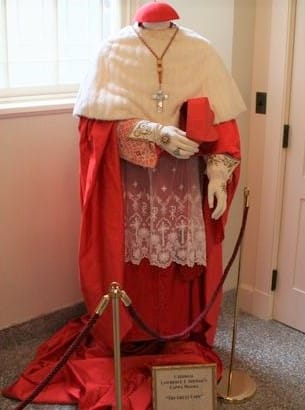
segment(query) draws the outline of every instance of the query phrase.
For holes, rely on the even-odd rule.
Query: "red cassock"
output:
[[[210,298],[222,273],[222,243],[224,236],[224,229],[231,201],[236,188],[239,176],[239,168],[236,169],[227,188],[228,206],[225,214],[217,221],[211,219],[211,211],[208,206],[207,197],[204,193],[202,206],[206,230],[206,244],[207,264],[203,275],[200,267],[189,268],[173,264],[168,269],[160,269],[150,266],[145,259],[139,266],[124,263],[124,209],[122,184],[120,174],[120,163],[115,124],[111,122],[104,122],[82,118],[80,122],[81,146],[81,186],[83,210],[83,218],[81,230],[80,261],[82,290],[89,312],[93,312],[102,294],[106,293],[109,285],[113,281],[119,282],[132,299],[135,307],[140,313],[148,325],[165,335],[180,332],[194,320]],[[214,134],[207,133],[207,142],[201,142],[201,155],[224,153],[240,159],[239,133],[236,124],[233,120],[213,126]],[[209,345],[213,344],[221,298],[220,294],[201,329],[202,341]],[[94,328],[95,337],[112,347],[112,319],[108,311],[103,318]],[[122,325],[121,332],[124,340],[146,339],[147,335],[135,329],[126,312],[122,309]],[[207,179],[204,180],[203,193],[207,192]]]
[[[147,324],[162,334],[170,334],[182,331],[200,312],[210,298],[222,274],[222,243],[227,215],[239,178],[239,168],[236,168],[227,187],[228,201],[227,211],[219,221],[212,220],[206,197],[208,180],[204,181],[202,206],[206,232],[206,245],[207,265],[203,273],[201,268],[184,268],[174,264],[164,270],[152,266],[144,259],[138,267],[124,261],[124,203],[120,161],[115,122],[81,118],[79,123],[80,137],[80,177],[82,212],[80,247],[80,271],[82,292],[89,314],[94,312],[102,296],[107,293],[111,282],[116,281],[130,296],[134,305]],[[78,403],[80,410],[108,409],[114,404],[114,386],[112,348],[112,315],[110,306],[93,328],[91,337],[86,339],[72,356],[68,363],[36,399],[36,403]],[[151,408],[151,374],[150,369],[152,365],[203,363],[216,362],[220,377],[222,368],[220,359],[210,348],[214,338],[221,299],[220,294],[203,323],[185,340],[166,343],[158,347],[158,355],[147,351],[139,355],[126,355],[122,359],[123,393],[123,410],[143,410]],[[39,348],[35,358],[25,370],[16,383],[3,391],[6,396],[20,399],[24,399],[50,370],[83,326],[86,316],[70,322]],[[239,133],[236,124],[233,120],[216,125],[206,142],[202,142],[200,156],[209,153],[224,153],[240,159]],[[136,326],[122,306],[121,311],[121,334],[123,347],[136,340],[152,339]]]

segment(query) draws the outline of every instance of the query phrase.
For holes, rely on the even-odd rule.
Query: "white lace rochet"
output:
[[[138,265],[143,258],[147,258],[151,264],[159,267],[166,268],[173,262],[191,267],[195,264],[206,265],[205,232],[202,211],[202,202],[200,186],[198,157],[193,157],[187,161],[181,160],[169,156],[165,156],[160,159],[156,168],[152,169],[140,167],[122,160],[122,170],[124,183],[125,201],[125,260]]]

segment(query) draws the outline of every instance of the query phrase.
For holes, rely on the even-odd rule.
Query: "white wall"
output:
[[[1,186],[0,216],[1,220],[0,243],[0,329],[72,304],[81,299],[78,283],[78,270],[77,263],[79,223],[78,172],[78,140],[77,125],[70,112],[59,112],[55,114],[16,116],[0,120],[0,164]],[[249,97],[254,9],[255,0],[193,0],[189,2],[183,0],[170,1],[182,16],[181,24],[194,29],[210,39],[225,61],[229,69],[231,69],[247,103]],[[239,192],[234,204],[228,228],[225,249],[225,261],[231,251],[240,223],[242,198]],[[240,120],[245,148],[247,139],[247,113]],[[237,263],[232,270],[232,275],[225,288],[233,287],[237,267]],[[245,1],[250,7],[244,7]]]
[[[78,155],[77,150],[78,138],[75,121],[70,112],[56,115],[34,115],[22,117],[1,118],[0,129],[0,173],[1,177],[0,226],[0,329],[72,304],[80,300],[78,281],[77,254],[79,225],[78,172]]]
[[[228,68],[231,69],[232,59],[233,26],[234,20],[234,0],[194,0],[190,1],[180,0],[170,0],[170,4],[176,9],[180,16],[178,23],[183,26],[187,27],[194,30],[211,41],[224,60]]]
[[[231,255],[239,230],[242,216],[243,200],[243,189],[247,184],[247,160],[251,95],[254,36],[256,5],[256,0],[193,0],[189,2],[182,0],[171,0],[170,4],[177,10],[181,18],[178,23],[196,31],[211,41],[235,79],[248,108],[248,111],[240,116],[238,122],[241,136],[242,154],[242,170],[239,188],[235,197],[228,222],[224,247],[224,265]],[[224,285],[224,291],[234,288],[236,284],[236,277],[239,263],[238,256]]]
[[[232,74],[237,84],[247,106],[247,111],[241,114],[238,119],[238,124],[240,132],[241,140],[242,161],[241,166],[241,175],[238,189],[235,196],[228,223],[226,239],[224,245],[224,261],[227,261],[231,254],[239,232],[241,221],[244,202],[244,189],[248,184],[247,172],[249,139],[249,125],[251,106],[251,92],[253,68],[254,26],[255,28],[256,0],[235,0],[233,33],[232,56]],[[224,290],[228,290],[236,287],[236,278],[239,267],[239,255],[238,255],[224,286]]]

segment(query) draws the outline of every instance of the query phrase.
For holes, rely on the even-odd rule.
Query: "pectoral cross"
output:
[[[163,110],[163,101],[167,100],[168,99],[168,95],[163,92],[162,90],[158,90],[152,97],[153,100],[156,100],[156,104],[157,112],[162,112]]]
[[[151,97],[156,100],[157,112],[163,112],[163,104],[164,100],[168,99],[168,95],[164,94],[162,90],[163,68],[163,58],[167,52],[173,41],[178,33],[179,29],[174,23],[171,23],[169,27],[174,29],[174,31],[165,47],[163,51],[160,55],[156,54],[156,53],[153,49],[146,41],[135,27],[133,27],[135,33],[139,39],[155,58],[156,60],[158,80],[159,86],[159,90]]]

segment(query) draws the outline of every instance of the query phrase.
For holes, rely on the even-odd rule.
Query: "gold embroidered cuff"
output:
[[[139,120],[136,125],[132,131],[129,136],[130,139],[135,139],[145,141],[149,141],[157,144],[158,145],[165,145],[169,143],[170,137],[166,134],[161,135],[161,131],[163,127],[161,124],[156,123],[145,120]]]
[[[207,165],[206,172],[209,178],[210,179],[216,176],[221,176],[224,181],[228,181],[235,169],[241,161],[237,159],[226,154],[212,154],[207,156]]]
[[[155,138],[154,123],[144,120],[142,120],[138,122],[133,130],[130,135],[131,140],[132,139],[139,139],[154,142]]]

